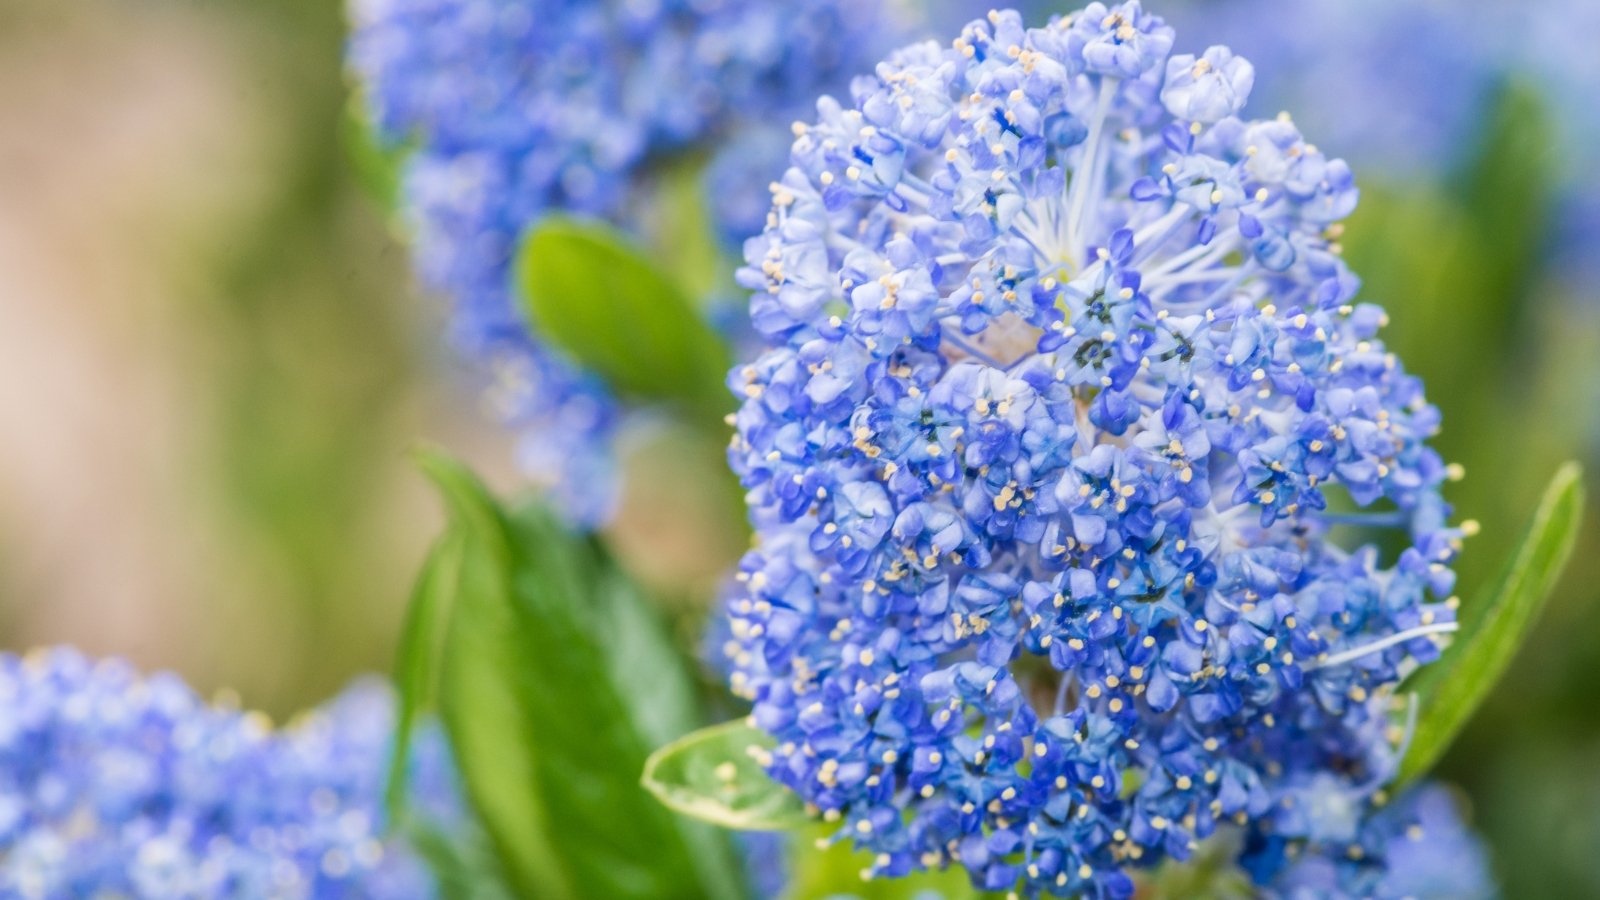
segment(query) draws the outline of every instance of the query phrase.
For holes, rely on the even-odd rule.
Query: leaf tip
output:
[[[1583,464],[1575,458],[1565,462],[1558,468],[1553,480],[1558,490],[1565,490],[1576,489],[1581,497],[1585,490],[1585,472]]]

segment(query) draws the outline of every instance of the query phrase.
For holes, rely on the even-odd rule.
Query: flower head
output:
[[[824,97],[796,140],[764,233],[746,244],[752,320],[768,349],[729,377],[743,401],[730,458],[745,484],[758,537],[730,603],[732,684],[778,741],[770,770],[875,857],[875,875],[962,864],[983,889],[1125,897],[1129,868],[1184,857],[1222,822],[1307,842],[1295,793],[1307,779],[1326,778],[1356,805],[1393,774],[1389,693],[1405,669],[1438,655],[1433,635],[1453,628],[1451,563],[1460,543],[1438,492],[1448,470],[1425,442],[1438,429],[1437,413],[1378,337],[1383,311],[1355,299],[1358,283],[1339,258],[1339,222],[1357,202],[1350,169],[1306,141],[1289,119],[1238,119],[1251,82],[1250,65],[1221,47],[1169,62],[1173,31],[1132,2],[1091,8],[1030,31],[1009,11],[969,24],[952,44],[908,46],[854,84],[849,104]],[[1393,529],[1405,546],[1395,559],[1362,542],[1362,528]]]
[[[345,897],[422,897],[433,893],[433,878],[403,844],[385,837],[381,799],[393,726],[391,694],[379,684],[357,684],[327,707],[277,732],[261,716],[205,705],[173,675],[143,678],[116,661],[93,662],[64,647],[23,657],[0,655],[0,866],[0,892],[10,896],[198,897],[202,896]],[[441,734],[428,731],[418,744],[413,775],[414,793],[427,813],[445,821],[462,816]]]
[[[354,0],[349,63],[358,80],[368,117],[388,142],[409,147],[401,204],[414,235],[416,265],[425,283],[451,301],[451,335],[468,357],[483,361],[491,375],[496,411],[525,434],[523,458],[572,518],[587,525],[607,519],[615,499],[611,441],[620,419],[618,404],[601,383],[543,343],[519,314],[509,281],[516,245],[527,228],[552,211],[591,216],[627,226],[653,203],[665,165],[700,156],[714,157],[708,199],[719,232],[733,247],[762,223],[745,198],[763,195],[769,172],[780,165],[788,142],[769,138],[822,91],[842,87],[849,76],[870,66],[893,34],[883,3],[852,0],[670,0],[646,4],[604,0]]]

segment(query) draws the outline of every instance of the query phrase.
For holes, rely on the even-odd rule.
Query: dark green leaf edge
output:
[[[1581,465],[1568,461],[1553,476],[1530,523],[1501,576],[1473,601],[1484,611],[1466,624],[1438,661],[1419,670],[1413,684],[1420,712],[1397,782],[1403,786],[1431,769],[1505,672],[1552,589],[1574,547],[1582,519],[1584,496]]]
[[[395,734],[385,792],[386,806],[392,821],[400,819],[405,808],[409,759],[413,732],[420,717],[434,706],[443,637],[459,575],[464,546],[461,535],[450,529],[434,543],[413,591],[402,630],[394,674],[397,696]]]
[[[480,742],[485,728],[516,727],[515,721],[479,722],[443,700],[447,694],[468,684],[480,696],[512,689],[489,670],[501,660],[450,652],[453,644],[475,631],[502,629],[508,614],[484,615],[495,600],[510,595],[511,548],[507,522],[482,482],[463,465],[440,451],[424,450],[416,453],[417,463],[443,496],[449,515],[449,530],[461,540],[461,555],[456,582],[457,594],[446,626],[437,674],[441,716],[461,771],[464,790],[511,885],[519,895],[559,898],[580,896],[568,882],[539,797],[532,794],[533,778],[516,778],[521,795],[513,798],[504,785],[490,785],[469,761],[483,752]],[[534,765],[530,740],[528,749],[501,762],[523,769]]]

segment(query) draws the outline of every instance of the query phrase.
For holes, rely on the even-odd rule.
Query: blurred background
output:
[[[181,673],[202,691],[233,689],[250,705],[281,716],[332,694],[353,672],[386,670],[411,579],[443,517],[406,453],[421,440],[446,445],[503,486],[516,485],[506,439],[479,411],[438,342],[438,310],[414,289],[403,246],[349,164],[343,146],[342,9],[332,0],[7,1],[0,5],[0,437],[0,644],[10,650],[63,642]],[[1565,179],[1585,162],[1566,151],[1600,130],[1585,82],[1517,59],[1466,68],[1485,75],[1461,98],[1429,100],[1380,128],[1406,151],[1448,146],[1449,158],[1388,153],[1340,130],[1346,103],[1385,101],[1373,75],[1435,76],[1391,40],[1341,43],[1329,62],[1312,64],[1313,43],[1330,44],[1336,22],[1302,26],[1306,47],[1250,40],[1266,4],[1147,4],[1177,19],[1181,50],[1225,40],[1258,62],[1259,84],[1304,82],[1340,85],[1336,104],[1298,116],[1329,152],[1351,156],[1365,195],[1347,236],[1347,257],[1394,319],[1386,337],[1446,413],[1440,449],[1469,472],[1452,499],[1483,526],[1461,565],[1464,598],[1491,576],[1559,459],[1600,462],[1600,269],[1581,190]],[[1592,521],[1561,589],[1504,683],[1447,760],[1444,773],[1465,790],[1508,896],[1600,896],[1600,653],[1600,543]],[[708,574],[673,523],[672,479],[641,477],[656,492],[630,498],[622,525],[669,563],[657,575],[696,585]],[[1402,25],[1414,47],[1484,9],[1416,0]],[[1555,62],[1586,63],[1545,40],[1598,32],[1549,15],[1554,32],[1531,27],[1523,39]],[[1363,34],[1391,36],[1400,25],[1362,12]],[[947,23],[983,11],[940,0]]]
[[[282,714],[330,694],[354,671],[385,669],[410,580],[441,515],[405,455],[418,439],[446,443],[492,469],[504,454],[471,452],[496,440],[457,392],[427,330],[427,305],[409,292],[405,254],[346,168],[337,135],[344,102],[341,10],[331,2],[10,2],[0,6],[0,416],[9,460],[0,479],[0,631],[8,650],[61,641],[184,673],[201,691],[228,686],[257,706]]]

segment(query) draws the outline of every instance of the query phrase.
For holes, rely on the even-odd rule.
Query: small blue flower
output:
[[[173,675],[142,678],[121,662],[89,660],[63,647],[19,657],[0,654],[0,894],[25,897],[114,895],[146,898],[227,896],[411,898],[433,896],[434,880],[420,859],[384,831],[382,797],[393,730],[392,697],[381,683],[358,683],[327,706],[275,732],[262,716],[206,705]],[[447,829],[464,819],[442,734],[425,729],[414,746],[411,793],[420,812]]]
[[[1436,655],[1438,635],[1454,629],[1450,568],[1461,541],[1438,494],[1448,470],[1428,445],[1439,416],[1378,336],[1382,310],[1355,300],[1358,281],[1340,259],[1336,233],[1358,198],[1348,166],[1319,152],[1287,118],[1240,120],[1251,66],[1222,47],[1168,63],[1173,31],[1134,3],[1092,7],[1030,31],[1012,11],[970,23],[950,45],[913,44],[855,82],[849,103],[823,97],[815,123],[800,126],[764,232],[745,244],[752,323],[767,349],[728,378],[742,402],[729,459],[743,479],[758,540],[728,601],[730,680],[777,742],[771,771],[874,857],[875,876],[961,864],[982,889],[1118,897],[1132,893],[1130,870],[1184,857],[1224,823],[1284,843],[1320,840],[1295,800],[1309,789],[1349,801],[1352,821],[1395,769],[1390,697],[1403,671]],[[1349,523],[1396,529],[1406,548],[1395,562],[1335,529]]]
[[[1166,80],[1162,93],[1162,100],[1168,111],[1176,118],[1211,124],[1238,113],[1242,109],[1254,83],[1254,69],[1248,61],[1235,55],[1225,46],[1210,47],[1199,59],[1190,54],[1175,56],[1168,61]]]
[[[1072,17],[1071,34],[1076,45],[1069,50],[1074,57],[1081,55],[1084,68],[1092,73],[1123,78],[1138,78],[1164,60],[1172,47],[1173,33],[1160,18],[1143,12],[1137,0],[1109,7],[1099,2],[1089,4],[1081,13]]]

